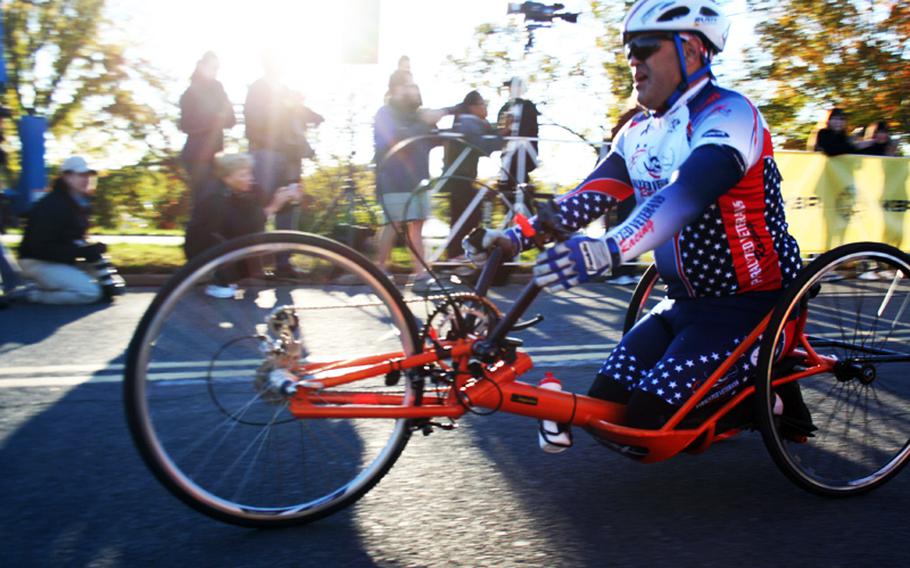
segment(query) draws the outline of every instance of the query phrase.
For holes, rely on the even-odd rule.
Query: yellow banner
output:
[[[775,157],[783,177],[782,190],[790,231],[797,239],[803,254],[823,252],[843,243],[861,241],[879,241],[894,245],[903,250],[910,250],[910,176],[910,158],[899,158],[847,155],[830,158],[822,154],[790,151],[776,151]]]

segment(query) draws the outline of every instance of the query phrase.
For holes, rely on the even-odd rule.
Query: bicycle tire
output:
[[[845,245],[824,253],[803,269],[783,294],[771,317],[759,348],[756,384],[756,412],[764,442],[778,468],[796,485],[817,495],[843,497],[866,493],[893,478],[910,460],[910,350],[905,346],[910,330],[910,256],[886,244],[865,242]],[[789,383],[794,386],[772,385],[774,380],[785,380],[789,372],[811,369],[806,350],[796,351],[793,356],[782,357],[784,349],[789,349],[786,327],[800,312],[805,314],[803,333],[814,352],[837,360],[829,372],[818,372]],[[776,401],[782,402],[783,411],[779,416],[774,409]]]
[[[629,303],[624,320],[623,329],[623,335],[627,334],[642,317],[647,314],[649,300],[653,300],[652,294],[659,278],[659,275],[655,264],[651,264],[646,270],[637,284]]]
[[[390,281],[363,256],[344,245],[319,236],[288,231],[251,235],[226,242],[190,262],[163,287],[145,313],[128,347],[124,390],[126,414],[132,438],[147,466],[170,492],[196,510],[218,520],[242,526],[267,528],[308,523],[356,502],[390,470],[411,436],[411,420],[297,419],[286,409],[290,398],[267,379],[274,365],[262,354],[263,338],[296,315],[303,352],[296,360],[365,355],[394,351],[412,354],[421,350],[415,319]],[[421,384],[402,378],[399,386],[387,387],[383,376],[363,385],[366,392],[395,390],[407,404],[417,404]],[[241,276],[236,297],[223,299],[206,296],[208,282],[231,269]],[[265,269],[280,254],[287,254],[297,273],[278,277]],[[336,283],[340,275],[349,275],[347,283]],[[356,390],[359,381],[344,390]]]

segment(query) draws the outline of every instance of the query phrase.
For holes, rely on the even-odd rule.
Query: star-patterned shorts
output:
[[[730,354],[772,308],[779,292],[741,295],[723,298],[705,298],[662,301],[626,335],[605,361],[598,374],[603,378],[620,384],[629,391],[639,390],[653,394],[674,406],[681,406]],[[753,365],[751,353],[747,351],[714,386],[697,407],[734,395],[750,380]]]

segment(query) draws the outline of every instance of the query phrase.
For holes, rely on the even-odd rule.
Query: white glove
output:
[[[497,244],[506,242],[511,243],[511,252],[507,253],[510,258],[521,250],[516,238],[512,235],[511,231],[504,231],[493,229],[481,229],[484,231],[483,235],[481,248],[475,247],[470,240],[473,234],[469,235],[462,240],[462,246],[465,252],[466,257],[475,265],[483,264],[487,259],[491,251]]]
[[[533,271],[534,280],[537,285],[552,293],[563,291],[598,276],[608,274],[612,266],[612,256],[607,241],[603,239],[594,239],[583,236],[576,236],[557,244],[538,255]]]

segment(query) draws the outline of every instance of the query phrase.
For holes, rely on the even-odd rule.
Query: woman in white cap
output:
[[[51,191],[32,206],[28,214],[23,238],[19,248],[20,264],[24,276],[34,281],[37,287],[28,294],[31,301],[52,304],[88,304],[110,297],[122,290],[122,278],[113,283],[106,272],[107,286],[102,286],[94,275],[93,265],[103,261],[106,248],[103,243],[87,243],[86,236],[89,225],[89,197],[93,193],[96,171],[90,168],[82,157],[72,156],[62,163],[60,176],[53,182]]]

